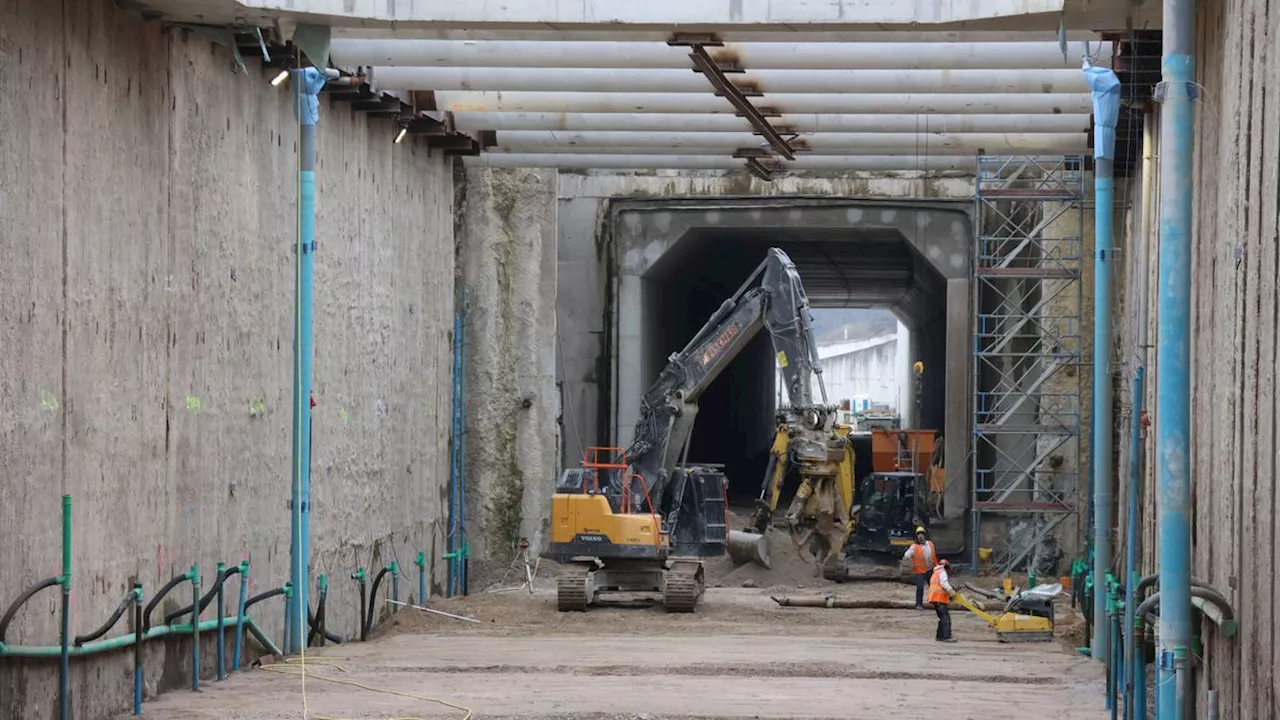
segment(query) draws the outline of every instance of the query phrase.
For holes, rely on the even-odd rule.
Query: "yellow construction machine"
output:
[[[667,611],[692,612],[705,587],[702,558],[722,555],[729,539],[726,503],[728,480],[717,465],[686,463],[699,397],[761,329],[767,329],[785,378],[790,405],[786,408],[787,452],[814,475],[807,491],[823,517],[843,518],[849,492],[840,497],[833,490],[841,463],[850,456],[846,435],[835,430],[836,405],[827,405],[824,388],[820,404],[813,401],[810,385],[815,374],[822,386],[808,303],[796,268],[783,251],[772,247],[765,260],[730,299],[726,300],[683,350],[674,354],[643,398],[633,441],[628,448],[590,448],[581,466],[564,471],[552,500],[552,529],[548,555],[565,566],[557,581],[558,606],[561,611],[584,610],[607,592],[659,594]]]
[[[967,584],[968,589],[989,598],[1003,600],[1006,604],[1004,610],[996,614],[987,613],[960,592],[956,593],[952,600],[982,619],[996,631],[997,639],[1004,643],[1027,642],[1045,642],[1053,640],[1054,628],[1054,613],[1052,598],[1061,593],[1061,585],[1044,585],[1028,590],[1004,596],[986,592]]]

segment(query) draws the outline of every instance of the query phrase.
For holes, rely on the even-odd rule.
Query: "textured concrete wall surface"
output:
[[[521,537],[529,540],[536,551],[546,547],[550,507],[558,467],[560,399],[556,390],[556,239],[555,170],[467,169],[462,217],[462,279],[468,295],[467,334],[467,411],[468,520],[474,553],[483,560],[509,561]]]
[[[150,595],[173,575],[199,563],[208,588],[215,562],[252,557],[252,591],[262,591],[288,580],[296,157],[290,95],[251,62],[248,76],[231,72],[230,54],[198,37],[150,23],[103,0],[10,0],[0,13],[0,313],[0,547],[0,604],[7,604],[25,587],[59,572],[59,503],[64,492],[74,497],[72,632],[85,633],[104,621],[137,575]],[[448,461],[450,340],[454,302],[452,176],[444,161],[411,144],[392,145],[393,126],[320,101],[313,480],[313,571],[331,574],[329,621],[337,633],[354,633],[358,595],[348,576],[358,564],[376,568],[397,557],[416,596],[414,553],[425,550],[438,586]],[[129,657],[116,655],[72,662],[73,717],[98,718],[130,707]],[[55,715],[55,668],[0,660],[0,716],[37,720]],[[21,611],[5,641],[48,646],[58,641],[57,591],[45,591]],[[147,645],[146,686],[153,692],[189,683],[190,649],[183,639]],[[253,608],[268,633],[282,637],[281,603],[277,599]],[[190,597],[180,588],[156,613],[168,612]],[[212,654],[201,665],[211,675]]]
[[[1279,499],[1275,479],[1280,457],[1275,440],[1277,428],[1280,316],[1278,237],[1280,233],[1280,162],[1275,141],[1280,135],[1280,45],[1280,12],[1260,0],[1230,0],[1203,4],[1197,16],[1196,72],[1200,90],[1195,119],[1191,365],[1192,574],[1222,592],[1233,606],[1241,629],[1235,638],[1225,638],[1206,620],[1192,710],[1202,715],[1208,689],[1218,690],[1222,719],[1280,718],[1280,676],[1273,671],[1280,633],[1277,604],[1276,548],[1280,546]],[[1143,359],[1148,364],[1144,404],[1152,425],[1145,431],[1140,551],[1144,573],[1158,570],[1156,474],[1159,462],[1155,449],[1158,421],[1156,398],[1159,301],[1158,267],[1159,165],[1169,148],[1153,147],[1153,197],[1135,212],[1142,242],[1134,246],[1135,270],[1124,285],[1126,302],[1117,315],[1117,334],[1124,363],[1122,409],[1116,413],[1121,435],[1118,449],[1129,446],[1132,368]],[[1118,520],[1125,516],[1127,465],[1121,464]],[[1145,348],[1138,344],[1143,324],[1149,333]],[[1159,139],[1159,104],[1155,106],[1155,137]]]

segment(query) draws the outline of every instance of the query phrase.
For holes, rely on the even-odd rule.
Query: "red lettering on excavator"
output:
[[[699,360],[701,366],[705,367],[712,363],[740,332],[740,328],[736,325],[731,325],[722,332],[702,353]]]

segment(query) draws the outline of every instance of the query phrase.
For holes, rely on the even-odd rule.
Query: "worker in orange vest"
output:
[[[955,591],[949,580],[948,572],[949,568],[949,562],[943,558],[934,569],[930,581],[930,590],[928,598],[933,605],[938,617],[938,625],[935,640],[943,642],[956,642],[951,633],[951,624],[949,610],[950,599],[955,595]]]
[[[908,547],[903,556],[903,561],[909,561],[916,583],[916,592],[915,601],[917,610],[923,610],[923,604],[925,588],[936,563],[936,553],[932,541],[926,540],[926,532],[924,527],[920,526],[916,528],[916,538],[914,543]]]

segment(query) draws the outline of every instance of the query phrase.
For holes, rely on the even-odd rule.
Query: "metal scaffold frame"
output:
[[[972,282],[974,317],[972,489],[971,560],[978,567],[984,515],[1020,518],[994,546],[990,564],[1000,574],[1018,569],[1028,557],[1035,566],[1048,536],[1077,513],[1081,484],[1082,393],[1080,375],[1082,353],[1084,172],[1082,156],[979,156],[975,221],[976,235]]]

